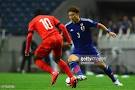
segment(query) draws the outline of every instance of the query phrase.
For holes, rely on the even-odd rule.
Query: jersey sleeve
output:
[[[87,22],[88,26],[93,27],[97,27],[98,26],[98,22],[96,22],[90,19],[87,19]]]
[[[28,32],[33,32],[35,30],[34,23],[35,22],[31,21],[28,26]]]
[[[56,18],[53,16],[53,18],[54,24],[57,28],[60,23],[60,21]]]
[[[71,22],[69,22],[65,24],[66,29],[67,27],[68,33],[69,31],[69,27]]]
[[[69,30],[69,29],[67,25],[65,23],[65,26],[67,30],[68,32]]]

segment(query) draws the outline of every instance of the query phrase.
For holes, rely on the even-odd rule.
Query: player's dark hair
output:
[[[67,12],[68,14],[68,12],[72,12],[79,13],[80,11],[78,7],[73,6],[69,8]]]
[[[45,11],[41,9],[37,9],[34,13],[34,15],[35,17],[39,15],[45,15],[46,14]]]

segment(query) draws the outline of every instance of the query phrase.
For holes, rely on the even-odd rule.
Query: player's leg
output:
[[[31,61],[32,63],[31,59],[32,61],[32,56],[31,54],[28,58],[28,59],[27,63],[28,61],[27,66],[27,71],[30,72],[31,72]]]
[[[71,72],[69,67],[68,66],[64,61],[65,60],[60,59],[61,54],[60,56],[59,51],[54,51],[54,59],[55,61],[58,65],[67,75],[70,79],[71,83],[70,81],[72,87],[74,87],[75,89],[77,81],[75,80],[77,80],[76,77],[73,76],[72,72]]]
[[[43,71],[48,72],[51,74],[52,74],[53,70],[46,62],[42,60],[43,59],[37,56],[34,56],[34,64],[35,62],[36,66],[39,66],[37,67],[43,70]]]
[[[35,64],[41,69],[46,72],[49,72],[50,73],[52,78],[51,83],[53,85],[55,83],[59,73],[56,71],[55,72],[51,66],[50,66],[43,60],[39,57],[35,56]]]
[[[24,66],[25,68],[25,64],[27,60],[27,58],[24,54],[22,57],[21,67],[20,65],[20,71],[23,73],[25,73]]]
[[[43,57],[47,57],[49,54],[51,50],[51,49],[50,45],[48,41],[46,41],[42,43],[36,50],[34,54],[35,56],[34,57],[34,61],[37,66],[41,69],[46,72],[49,72],[51,74],[52,78],[51,84],[54,84],[57,78],[59,73],[58,72],[53,70],[51,66],[50,66],[43,60],[42,59]]]
[[[103,70],[106,74],[107,76],[108,74],[108,76],[112,81],[115,85],[120,86],[124,85],[123,84],[119,82],[120,81],[116,78],[115,77],[111,68],[107,65],[101,60],[98,61],[100,62],[96,62],[96,65]]]
[[[44,42],[43,44],[44,40],[38,47],[35,52],[34,55],[34,62],[38,67],[44,71],[46,71],[50,73],[54,72],[53,71],[53,70],[46,62],[42,60],[43,57],[48,56],[51,50],[50,48],[45,48],[44,46]]]
[[[110,67],[108,66],[103,62],[102,58],[100,58],[100,54],[99,54],[99,51],[96,49],[96,47],[93,46],[91,47],[90,47],[90,54],[93,55],[93,57],[95,57],[96,58],[94,63],[95,63],[95,65],[96,65],[101,69],[110,77],[113,82],[115,82],[116,81],[116,78],[114,77],[114,75]],[[101,59],[101,60],[100,60]]]
[[[61,59],[62,53],[62,45],[59,44],[59,46],[53,49],[53,56],[55,61],[62,70],[65,71],[65,72],[70,78],[74,75],[70,72],[70,69],[66,63]],[[60,41],[59,40],[59,42],[60,42]]]
[[[113,82],[117,81],[116,80],[116,78],[115,78],[113,73],[110,67],[106,65],[103,61],[99,60],[99,61],[95,63],[98,67],[104,71],[110,78],[112,81]]]
[[[118,81],[117,77],[116,79],[112,70],[109,66],[105,64],[102,58],[99,57],[101,57],[98,50],[97,51],[96,46],[95,48],[94,46],[90,48],[90,53],[92,56],[93,54],[96,59],[95,61],[95,65],[96,65],[106,73],[107,76],[108,74],[108,76],[112,81],[112,82],[116,83],[114,82],[119,82],[119,83],[117,83],[118,86],[122,86],[122,84]]]
[[[58,65],[68,76],[70,78],[72,87],[76,87],[76,82],[77,84],[76,78],[75,78],[70,70],[69,66],[64,62],[65,61],[61,59],[62,53],[62,48],[63,38],[62,40],[61,36],[56,36],[55,39],[56,42],[54,43],[53,44],[54,49],[53,47],[53,53],[54,59],[55,61]]]
[[[77,75],[77,79],[80,80],[85,80],[87,77],[84,75],[83,74],[78,62],[79,62],[79,57],[77,55],[73,54],[69,56],[68,61],[70,67],[73,73]]]

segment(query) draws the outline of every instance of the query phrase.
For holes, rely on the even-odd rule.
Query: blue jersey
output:
[[[96,29],[97,25],[97,22],[92,21],[94,20],[84,18],[80,18],[80,21],[77,23],[75,23],[71,22],[71,21],[66,24],[66,27],[72,38],[74,46],[74,53],[79,54],[93,54],[97,52],[96,48],[93,46],[93,42],[91,34],[91,29],[89,28],[95,27]]]

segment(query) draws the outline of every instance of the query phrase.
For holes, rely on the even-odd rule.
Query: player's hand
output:
[[[110,36],[114,38],[117,36],[114,32],[110,32],[108,33],[109,35]]]
[[[66,43],[68,42],[64,43],[64,47],[71,48],[72,47],[72,43]]]
[[[29,56],[30,55],[29,52],[25,52],[25,56]]]
[[[72,47],[72,43],[68,43],[67,45],[70,49]]]
[[[72,47],[72,43],[68,43],[69,46]]]

